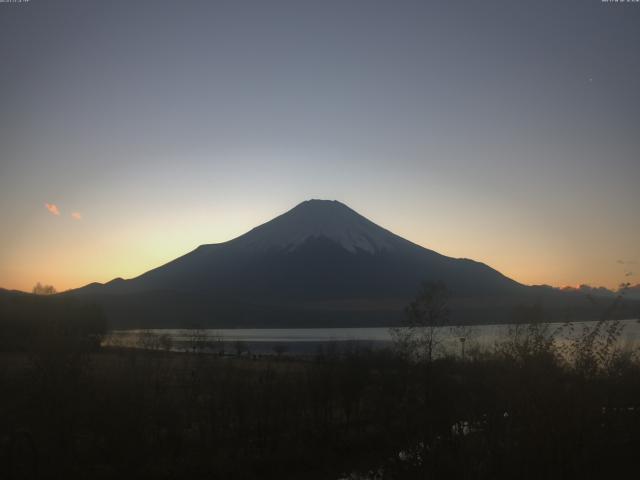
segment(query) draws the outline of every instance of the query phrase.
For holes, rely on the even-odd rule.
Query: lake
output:
[[[355,345],[374,348],[382,348],[391,344],[392,338],[390,328],[314,328],[252,329],[174,329],[120,330],[111,332],[104,342],[106,346],[123,346],[150,349],[170,348],[177,351],[182,351],[197,348],[201,350],[214,352],[222,349],[229,354],[239,348],[245,348],[252,354],[273,354],[278,350],[282,350],[289,354],[313,354],[320,348],[347,348]],[[465,339],[465,348],[491,349],[498,342],[505,339],[514,326],[505,324],[458,327],[442,327],[436,330],[440,352],[457,352],[461,350],[461,338]],[[619,321],[623,329],[619,339],[620,346],[626,348],[640,348],[640,321],[633,319]],[[572,329],[560,324],[548,324],[549,332],[557,331],[556,342],[567,342],[579,334],[583,329],[592,327],[596,322],[572,322]],[[161,344],[161,338],[170,339],[170,343]]]

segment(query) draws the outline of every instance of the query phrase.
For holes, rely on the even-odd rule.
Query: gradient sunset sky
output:
[[[358,1],[32,0],[25,3],[0,3],[0,287],[28,290],[39,280],[62,290],[117,277],[133,277],[204,244],[228,240],[310,198],[337,199],[382,226],[414,242],[447,255],[481,260],[523,284],[575,285],[581,283],[614,287],[625,280],[639,284],[640,234],[640,3],[605,3],[600,0],[560,1]]]

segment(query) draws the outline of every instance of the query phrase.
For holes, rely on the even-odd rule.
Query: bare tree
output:
[[[52,295],[57,293],[57,290],[51,285],[42,284],[39,282],[32,288],[32,293],[36,295]]]
[[[433,358],[434,351],[439,341],[438,336],[438,329],[447,325],[449,321],[448,292],[446,286],[441,282],[424,282],[416,298],[405,308],[405,320],[402,327],[391,329],[391,334],[397,348],[403,353],[415,359],[424,359],[430,362]]]
[[[514,307],[512,314],[512,323],[508,326],[505,338],[496,344],[497,351],[511,360],[522,363],[535,359],[549,358],[558,359],[559,351],[556,339],[561,337],[567,325],[563,324],[554,326],[549,322],[541,303],[532,304],[521,304]]]

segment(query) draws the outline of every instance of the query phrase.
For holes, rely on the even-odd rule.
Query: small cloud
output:
[[[60,215],[60,211],[58,207],[54,204],[45,203],[45,208],[52,214],[56,216],[58,216]]]
[[[82,220],[82,215],[78,212],[73,212],[72,214],[71,212],[71,217],[76,220]]]

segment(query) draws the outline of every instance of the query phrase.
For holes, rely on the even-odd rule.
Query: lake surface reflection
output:
[[[313,353],[321,347],[335,346],[342,347],[353,344],[374,348],[380,348],[391,345],[392,335],[389,328],[376,327],[374,328],[297,328],[259,329],[173,329],[123,330],[113,331],[105,340],[104,345],[117,345],[141,348],[161,348],[169,346],[173,350],[188,350],[195,347],[205,351],[225,350],[229,354],[238,348],[245,348],[253,354],[272,354],[278,351],[293,354],[304,354]],[[464,337],[466,348],[489,350],[513,333],[513,325],[482,325],[461,327],[441,327],[436,330],[439,348],[443,352],[454,352],[460,349],[460,339]],[[620,347],[632,349],[640,347],[640,320],[621,320],[622,332],[618,341]],[[582,332],[584,328],[594,327],[595,322],[573,322],[570,327],[560,324],[548,324],[548,333],[555,333],[556,342],[567,342]],[[165,339],[164,343],[160,342],[161,337]],[[520,329],[527,328],[521,324]]]

